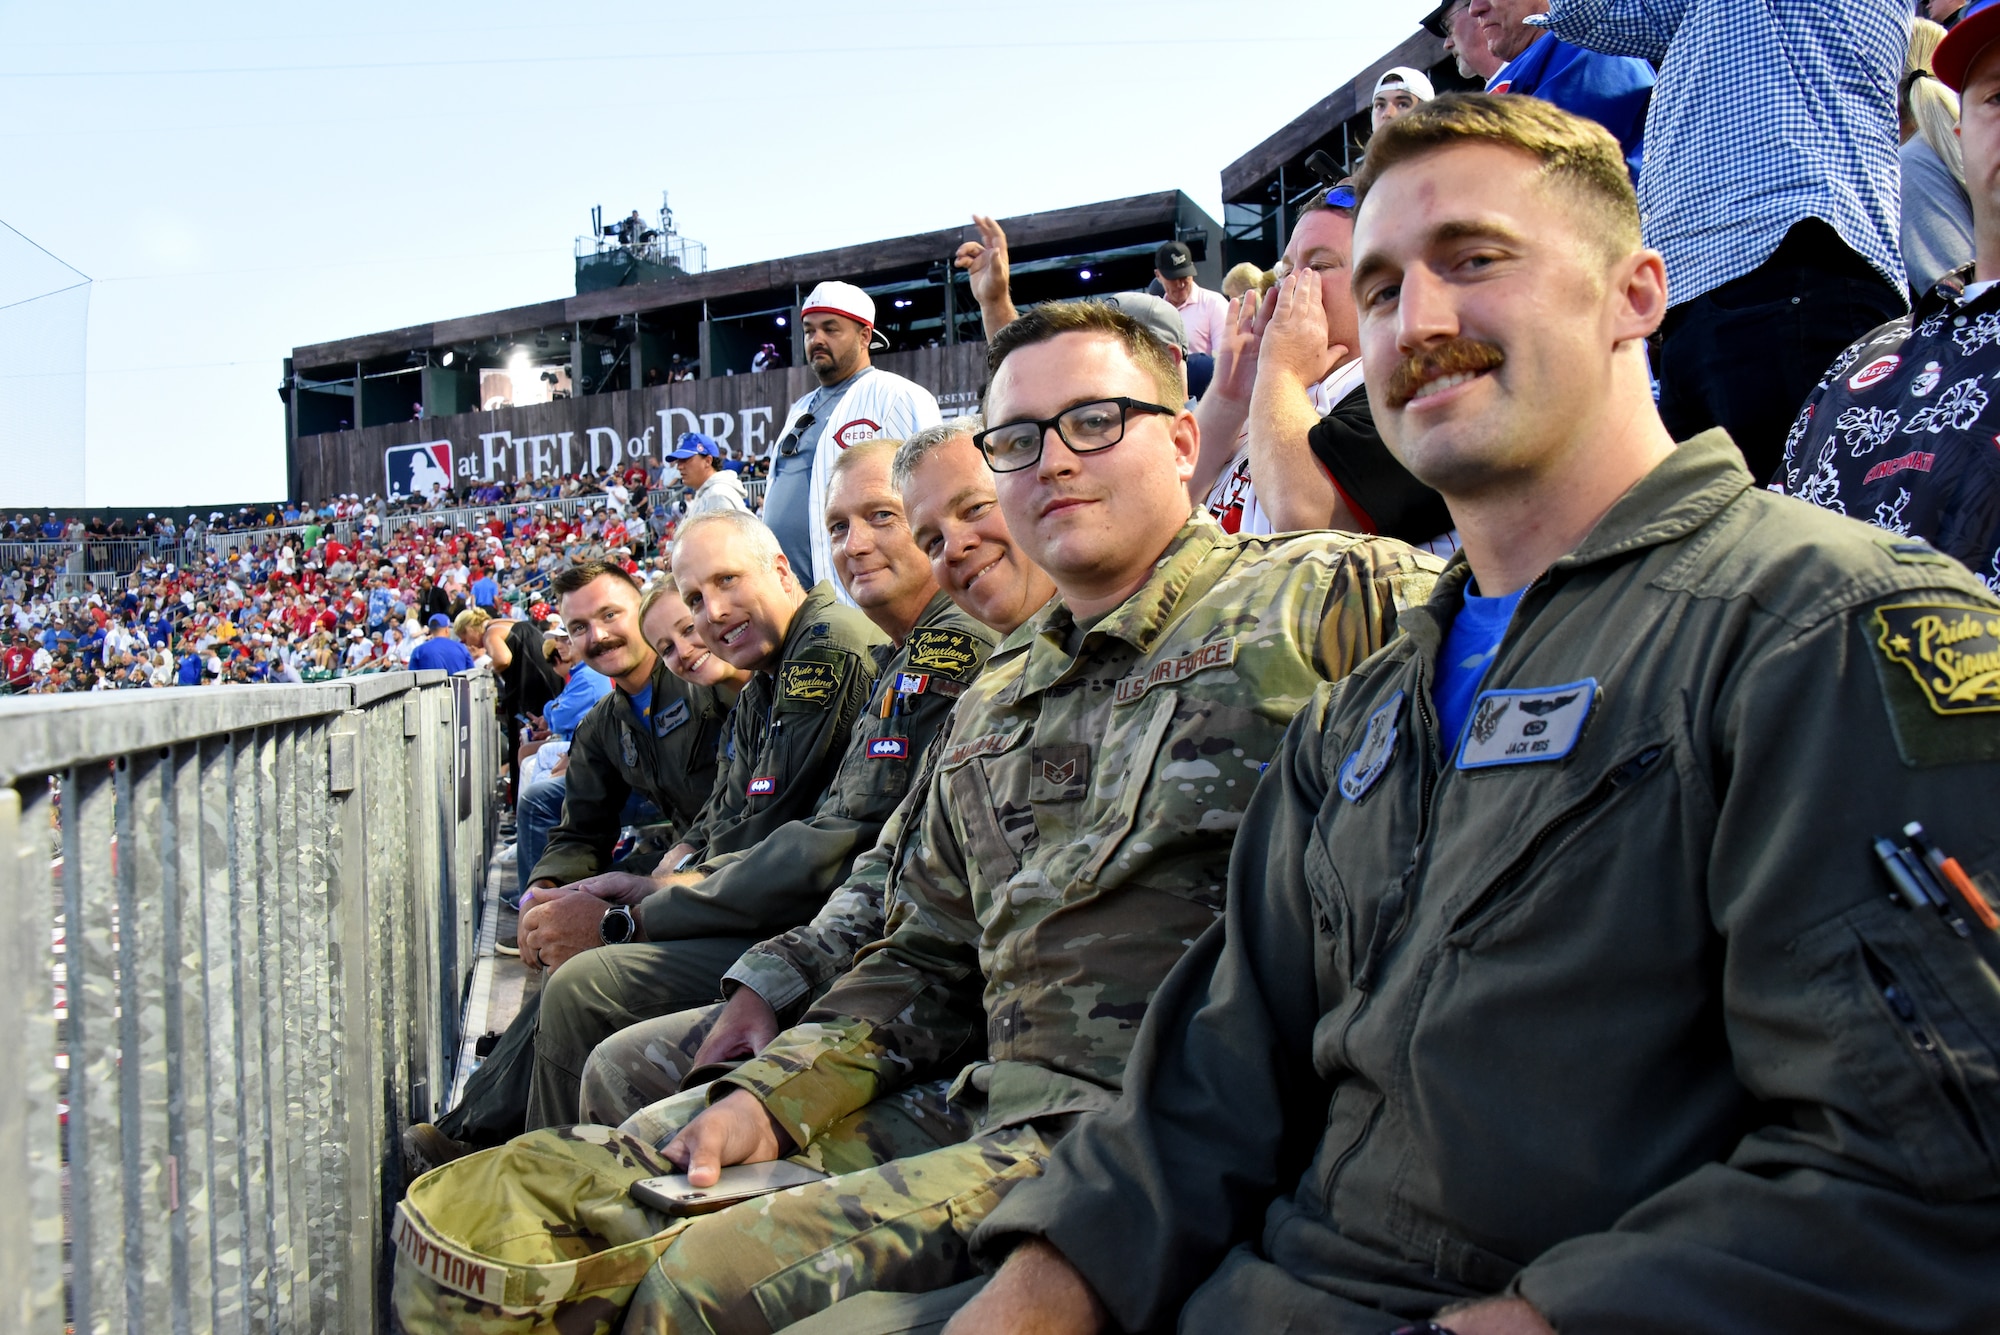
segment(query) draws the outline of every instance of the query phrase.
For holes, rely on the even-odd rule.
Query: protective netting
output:
[[[84,503],[85,375],[90,279],[0,220],[0,507],[79,506]]]

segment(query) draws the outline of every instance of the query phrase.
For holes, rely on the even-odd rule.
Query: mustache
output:
[[[1441,344],[1425,348],[1403,359],[1392,372],[1385,388],[1389,406],[1396,409],[1404,407],[1423,386],[1434,380],[1458,374],[1474,374],[1494,369],[1504,364],[1505,354],[1497,344],[1484,340],[1465,338],[1455,338]]]
[[[628,641],[622,638],[613,637],[599,639],[593,642],[587,653],[587,657],[595,657],[627,647]]]

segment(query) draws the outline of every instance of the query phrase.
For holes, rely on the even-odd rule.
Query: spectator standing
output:
[[[721,452],[717,443],[705,434],[689,432],[682,435],[677,442],[677,449],[666,457],[675,467],[689,494],[684,513],[689,516],[724,510],[750,510],[740,479],[734,471],[719,466]]]
[[[1229,311],[1229,301],[1218,292],[1201,287],[1196,278],[1196,266],[1188,245],[1177,240],[1160,245],[1155,256],[1155,277],[1160,282],[1163,296],[1180,314],[1190,358],[1200,356],[1212,358],[1215,346],[1225,330]],[[1196,378],[1190,368],[1190,379]]]
[[[1540,18],[1549,10],[1549,0],[1471,0],[1468,11],[1485,40],[1489,56],[1506,63],[1488,79],[1486,92],[1536,96],[1604,126],[1618,139],[1633,181],[1638,181],[1642,161],[1644,126],[1655,77],[1646,61],[1625,56],[1602,54],[1551,36],[1529,20]]]
[[[870,349],[888,347],[875,328],[875,301],[855,285],[828,280],[813,288],[800,312],[806,359],[820,385],[789,407],[764,499],[763,518],[775,534],[794,574],[804,588],[832,579],[831,549],[820,518],[824,514],[831,464],[836,451],[868,438],[902,439],[942,420],[933,394],[909,380],[870,365]],[[834,589],[844,603],[849,601],[844,590]]]
[[[452,619],[441,613],[435,613],[428,618],[428,637],[411,653],[408,666],[414,670],[442,670],[453,673],[473,670],[475,663],[472,654],[452,633]]]
[[[1994,443],[2000,412],[1992,411],[1991,383],[2000,369],[2000,202],[1993,183],[2000,166],[2000,18],[2000,0],[1972,7],[1933,57],[1946,84],[1963,91],[1967,110],[1959,134],[1969,179],[1987,184],[1971,202],[1979,258],[1918,294],[1914,311],[1870,332],[1836,359],[1800,412],[1788,438],[1779,487],[1785,493],[1905,536],[1922,539],[1962,562],[1995,591],[2000,593],[2000,453]]]
[[[480,569],[470,585],[471,604],[493,615],[499,591],[497,582],[489,572]]]
[[[1783,459],[1785,430],[1828,363],[1856,337],[1906,311],[1898,222],[1900,187],[1891,92],[1906,51],[1909,9],[1877,0],[1773,0],[1754,6],[1619,0],[1551,0],[1547,21],[1553,35],[1593,50],[1647,60],[1661,70],[1646,122],[1647,167],[1637,184],[1646,242],[1666,260],[1671,307],[1660,330],[1657,363],[1660,414],[1677,441],[1717,424],[1727,429],[1759,481],[1769,481]]]
[[[1443,41],[1445,52],[1452,57],[1461,76],[1484,83],[1496,74],[1504,63],[1491,54],[1470,11],[1470,0],[1446,0],[1421,21],[1421,26]]]
[[[1960,109],[1959,96],[1931,73],[1932,54],[1945,33],[1936,23],[1920,19],[1913,21],[1906,69],[1898,91],[1902,144],[1899,154],[1902,178],[1901,244],[1911,298],[1919,301],[1940,278],[1974,258],[1973,223],[1963,155],[1957,131]]]

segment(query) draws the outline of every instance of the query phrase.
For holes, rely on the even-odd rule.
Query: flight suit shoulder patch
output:
[[[823,709],[832,707],[838,696],[844,674],[837,665],[815,658],[786,659],[777,670],[776,704]]]
[[[969,633],[942,627],[922,627],[913,632],[906,646],[906,660],[913,671],[935,673],[962,681],[975,671],[982,658],[982,644]]]
[[[1860,623],[1869,645],[1901,758],[1909,766],[2000,760],[2000,608],[1971,601],[1937,598],[1882,604]]]

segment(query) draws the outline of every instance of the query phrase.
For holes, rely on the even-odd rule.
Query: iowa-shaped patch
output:
[[[1886,659],[1909,670],[1934,714],[1946,715],[2000,711],[2000,608],[1967,603],[1923,602],[1884,605],[1876,609],[1877,644]]]
[[[778,676],[778,701],[820,706],[824,706],[832,702],[840,686],[840,675],[832,665],[814,660],[787,660],[780,665]]]
[[[941,673],[962,680],[975,667],[979,657],[979,645],[973,636],[961,631],[926,626],[913,632],[906,646],[906,660],[910,668],[920,671]]]

